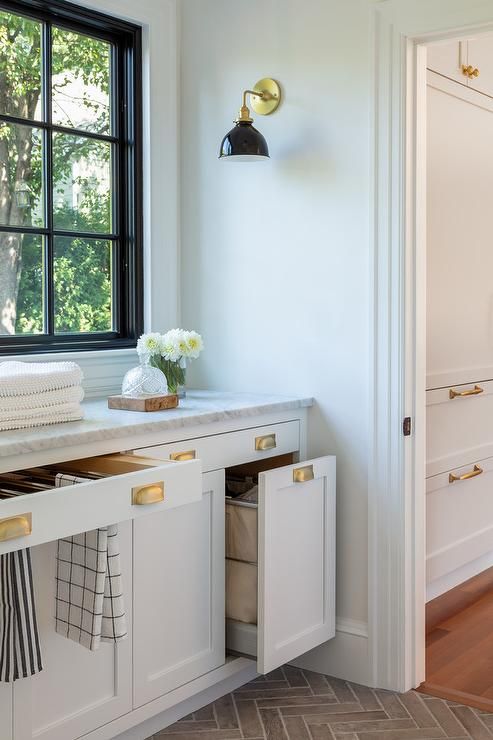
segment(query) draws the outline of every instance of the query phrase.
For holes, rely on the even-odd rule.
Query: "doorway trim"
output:
[[[426,76],[426,43],[493,28],[493,3],[489,0],[478,0],[473,4],[457,0],[370,0],[372,27],[373,91],[372,127],[371,288],[374,303],[370,329],[372,356],[370,395],[368,611],[370,684],[404,692],[424,681],[425,632],[425,466],[426,288],[425,277],[426,255]],[[404,417],[412,417],[412,435],[404,438],[402,426]]]

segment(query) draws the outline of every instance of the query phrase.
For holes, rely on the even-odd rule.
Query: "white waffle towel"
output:
[[[15,410],[13,411],[36,409],[52,410],[54,406],[58,406],[61,404],[74,404],[79,403],[83,400],[84,392],[82,386],[73,386],[58,390],[41,392],[34,394],[18,396],[2,397],[0,401],[0,411],[5,412]]]
[[[0,398],[29,395],[49,391],[53,391],[81,384],[83,377],[82,371],[76,363],[68,362],[29,363],[14,361],[0,362]]]
[[[49,409],[45,409],[45,413],[39,416],[33,417],[33,412],[31,411],[29,417],[23,419],[17,418],[10,420],[0,421],[0,431],[10,431],[20,429],[26,429],[55,424],[81,420],[85,416],[81,406],[77,405],[77,410],[68,412],[49,413]]]
[[[4,410],[2,402],[0,400],[0,423],[12,421],[13,422],[23,421],[27,422],[49,417],[57,418],[61,416],[68,416],[76,418],[82,418],[80,405],[78,402],[74,403],[62,403],[46,408],[14,409],[8,410]]]

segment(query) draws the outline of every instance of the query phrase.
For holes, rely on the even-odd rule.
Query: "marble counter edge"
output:
[[[86,418],[82,421],[11,432],[0,432],[0,459],[35,452],[56,448],[70,447],[104,440],[119,439],[132,435],[140,435],[194,426],[200,426],[238,419],[266,415],[273,413],[311,407],[315,400],[310,397],[271,397],[263,402],[260,398],[250,405],[235,406],[235,402],[243,400],[240,394],[234,398],[229,409],[227,399],[223,408],[211,408],[201,411],[193,408],[173,410],[173,415],[165,416],[168,412],[158,412],[150,418],[142,418],[144,414],[137,412],[125,412],[107,409],[106,400],[85,402]],[[221,397],[219,396],[206,401],[211,405]],[[96,418],[90,418],[94,408],[97,407]],[[1,440],[3,434],[10,435],[10,439]],[[124,423],[119,423],[117,417],[124,419]],[[14,434],[19,439],[11,439]],[[72,426],[72,430],[66,427]]]

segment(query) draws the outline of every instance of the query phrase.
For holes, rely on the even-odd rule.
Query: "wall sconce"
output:
[[[243,103],[238,116],[235,120],[235,127],[228,132],[223,139],[220,148],[219,158],[231,161],[245,161],[264,160],[269,157],[269,153],[267,143],[264,137],[252,124],[253,120],[250,116],[250,111],[246,103],[247,95],[250,95],[250,103],[253,110],[260,115],[268,115],[272,113],[278,108],[281,98],[281,92],[279,84],[271,78],[265,78],[256,83],[253,90],[244,90],[243,95]]]

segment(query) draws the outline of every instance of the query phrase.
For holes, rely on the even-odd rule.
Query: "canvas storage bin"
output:
[[[226,614],[227,618],[251,624],[257,624],[257,594],[258,572],[257,566],[258,552],[258,487],[250,477],[245,479],[226,479],[226,488],[229,498],[226,499]]]
[[[251,624],[257,624],[257,590],[258,574],[257,565],[253,563],[249,563],[236,560],[226,559],[226,616],[227,618]]]
[[[257,563],[258,536],[257,533],[258,517],[257,515],[258,509],[256,505],[226,501],[226,557],[252,563]]]

